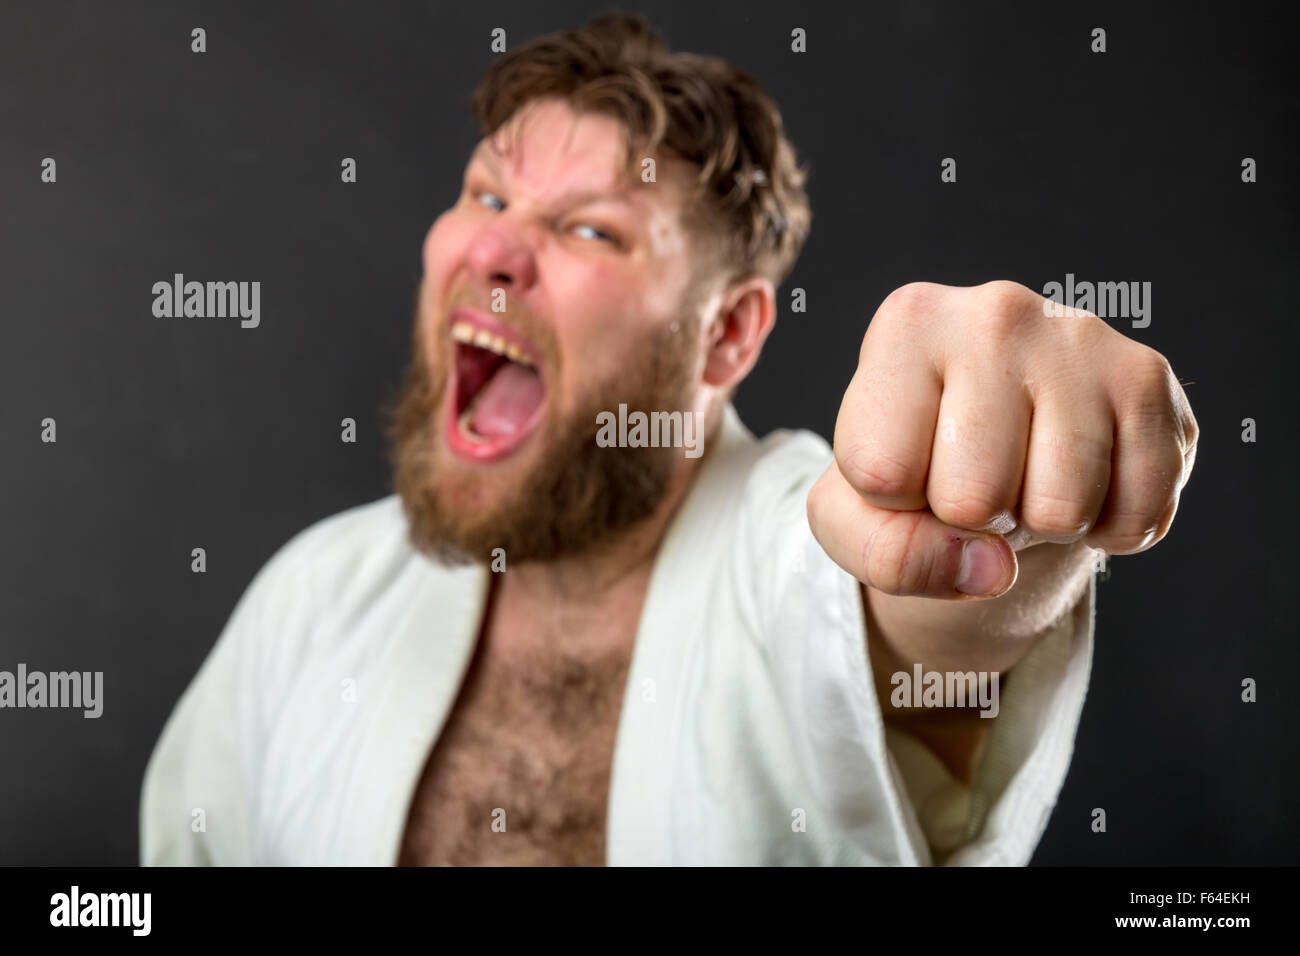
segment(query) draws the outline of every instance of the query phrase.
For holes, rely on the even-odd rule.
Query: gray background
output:
[[[389,493],[379,409],[392,398],[405,362],[421,240],[435,216],[453,201],[474,134],[467,98],[490,60],[489,31],[504,26],[512,46],[547,30],[583,24],[603,3],[228,4],[28,2],[0,10],[0,330],[0,527],[0,668],[104,670],[106,711],[97,722],[68,711],[0,711],[0,863],[129,864],[136,860],[137,804],[143,767],[164,721],[256,570],[290,536],[321,517]],[[1183,7],[1170,19],[1149,19],[1123,6],[874,4],[849,17],[837,3],[635,4],[677,48],[725,56],[752,72],[778,101],[795,145],[810,164],[814,231],[789,283],[808,290],[809,313],[782,315],[760,365],[737,397],[742,416],[758,434],[783,425],[829,433],[867,320],[889,290],[917,278],[960,285],[1007,277],[1036,288],[1065,277],[1153,282],[1153,323],[1145,330],[1120,329],[1166,354],[1185,383],[1202,430],[1199,460],[1171,536],[1151,553],[1118,559],[1100,590],[1094,672],[1071,769],[1035,863],[1297,863],[1296,449],[1294,388],[1297,114],[1283,6],[1231,5],[1217,20]],[[172,276],[262,281],[262,324],[153,318],[151,285]],[[958,158],[959,184],[939,183],[939,160]],[[359,183],[339,183],[341,157],[358,158]],[[1107,28],[1109,53],[1088,52],[1092,27]],[[1241,157],[1258,159],[1259,183],[1240,183]],[[1242,677],[1259,680],[1259,703],[1239,702]],[[788,51],[792,27],[808,29],[808,54]],[[360,424],[355,446],[337,440],[343,416]],[[38,181],[44,156],[57,158],[58,184]],[[58,444],[41,444],[39,422],[57,418]],[[207,548],[208,573],[190,573],[192,547]],[[1258,444],[1239,441],[1244,416],[1259,421]],[[189,52],[192,27],[207,29],[208,53]],[[1107,809],[1109,832],[1090,832],[1091,808]]]

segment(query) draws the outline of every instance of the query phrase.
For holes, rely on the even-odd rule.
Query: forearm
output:
[[[1081,545],[1040,544],[1017,553],[1020,570],[1015,586],[1001,597],[986,600],[950,601],[916,597],[895,597],[863,585],[868,647],[878,700],[886,723],[921,740],[960,782],[971,785],[982,756],[983,746],[994,723],[977,706],[937,708],[896,707],[892,676],[902,671],[911,676],[918,663],[925,672],[995,672],[1004,688],[1010,671],[1048,630],[1086,594],[1093,565],[1093,550]]]

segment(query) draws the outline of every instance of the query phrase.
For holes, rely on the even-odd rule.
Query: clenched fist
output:
[[[1042,296],[1016,283],[999,281],[967,289],[915,282],[892,293],[875,313],[862,344],[857,371],[845,393],[834,434],[835,461],[808,494],[808,515],[813,533],[832,559],[864,584],[888,594],[951,598],[1000,595],[1012,587],[1018,574],[1016,551],[1044,541],[1083,543],[1116,555],[1149,549],[1167,533],[1193,464],[1199,430],[1183,391],[1162,355],[1124,336],[1090,313],[1047,317]]]

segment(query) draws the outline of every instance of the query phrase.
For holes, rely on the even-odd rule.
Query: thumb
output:
[[[1003,594],[1013,586],[1019,572],[1014,550],[1001,535],[974,532],[945,524],[928,510],[890,511],[874,506],[854,491],[833,463],[811,488],[807,501],[808,519],[813,535],[830,558],[859,581],[887,594],[939,598],[993,597]]]

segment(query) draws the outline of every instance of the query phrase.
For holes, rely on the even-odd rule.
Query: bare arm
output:
[[[1051,626],[1086,596],[1095,551],[1085,546],[1044,543],[1019,553],[1020,574],[1014,587],[1004,595],[981,602],[938,602],[925,598],[901,597],[862,586],[867,617],[868,646],[878,696],[886,722],[919,738],[936,754],[955,778],[970,786],[993,720],[981,718],[978,707],[931,709],[893,706],[891,676],[905,670],[909,675],[918,662],[926,670],[945,672],[998,672],[1004,689],[1011,670]]]

